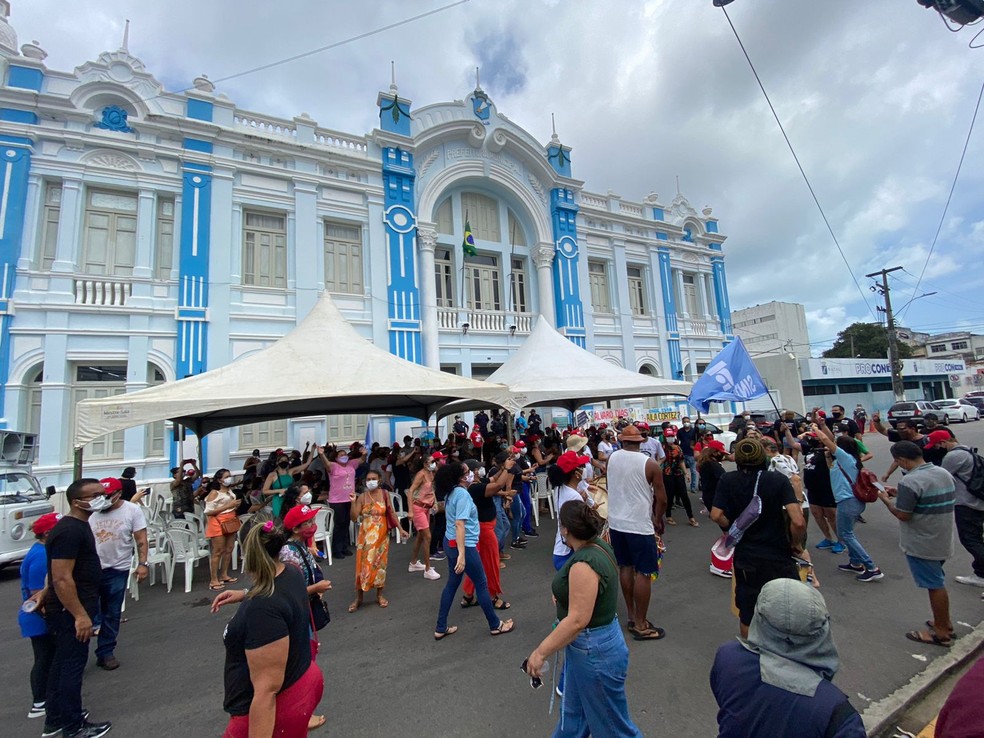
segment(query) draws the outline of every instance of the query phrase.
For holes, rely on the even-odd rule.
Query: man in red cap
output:
[[[607,467],[609,501],[608,518],[612,546],[619,569],[620,586],[628,609],[630,633],[635,640],[658,640],[666,636],[664,630],[650,625],[648,615],[652,578],[659,573],[659,555],[655,535],[663,533],[663,519],[667,502],[661,469],[658,463],[640,452],[643,435],[633,424],[624,429],[619,438],[623,447],[610,455]]]
[[[54,641],[48,630],[41,612],[37,608],[44,594],[47,575],[45,544],[47,536],[62,516],[52,512],[43,515],[36,519],[30,528],[36,540],[20,565],[21,586],[24,602],[32,601],[33,611],[27,612],[22,608],[18,615],[22,637],[31,639],[34,661],[30,679],[33,703],[27,718],[45,718],[45,703],[49,672],[54,650]]]
[[[54,639],[54,651],[46,700],[46,719],[43,733],[54,737],[60,729],[63,738],[99,738],[110,731],[111,723],[89,723],[82,708],[82,684],[88,653],[88,642],[93,633],[93,619],[99,612],[99,591],[102,571],[94,537],[88,521],[91,516],[107,508],[111,504],[101,483],[97,479],[84,478],[73,481],[65,492],[70,511],[49,532],[46,547],[49,587],[44,603],[46,624]]]
[[[97,666],[108,671],[118,669],[120,664],[115,655],[115,649],[119,632],[124,597],[135,545],[138,553],[138,566],[135,574],[138,582],[143,581],[149,573],[148,562],[149,552],[145,518],[140,506],[122,499],[122,483],[114,477],[100,480],[110,504],[108,508],[93,515],[89,518],[102,568],[102,574],[99,592],[99,613],[94,622],[94,629],[98,635],[96,651]]]

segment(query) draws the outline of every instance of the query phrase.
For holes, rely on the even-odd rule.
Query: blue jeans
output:
[[[514,542],[520,538],[522,534],[522,526],[525,513],[525,509],[521,500],[521,496],[517,493],[511,500],[510,510],[512,515],[511,524],[512,541]]]
[[[585,738],[590,735],[599,738],[641,738],[642,734],[630,719],[625,690],[625,682],[628,664],[628,650],[617,617],[611,624],[582,631],[565,649],[564,685],[559,722],[553,734],[554,738]]]
[[[520,494],[524,509],[522,530],[526,532],[533,531],[532,513],[531,484],[527,482],[523,482]]]
[[[100,611],[94,619],[94,626],[100,627],[95,654],[98,662],[113,656],[117,642],[120,626],[122,610],[129,572],[112,569],[103,569],[99,593],[99,599]]]
[[[500,553],[504,550],[510,530],[510,522],[503,506],[503,498],[497,495],[494,499],[496,511],[496,534],[499,547]]]
[[[447,620],[450,609],[464,575],[468,576],[475,585],[475,595],[487,619],[491,631],[497,629],[501,622],[492,604],[488,589],[486,576],[477,547],[465,547],[465,571],[459,575],[455,570],[460,550],[446,539],[444,549],[448,557],[448,578],[441,596],[440,608],[435,631],[439,633],[447,632]]]
[[[862,514],[865,509],[865,504],[853,496],[837,503],[836,508],[836,521],[838,538],[848,549],[851,564],[861,564],[867,569],[876,568],[874,563],[857,538],[854,531],[857,517]]]
[[[76,637],[75,618],[67,610],[49,615],[45,618],[50,633],[54,639],[55,644],[48,682],[46,700],[46,726],[52,728],[62,728],[66,735],[76,731],[83,725],[81,694],[84,669],[88,658],[89,644],[79,642]]]
[[[688,469],[690,474],[690,491],[692,492],[697,490],[698,478],[695,455],[684,455],[684,460]]]

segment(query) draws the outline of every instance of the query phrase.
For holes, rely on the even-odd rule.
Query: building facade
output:
[[[804,307],[802,304],[773,301],[768,303],[753,306],[732,312],[732,324],[735,335],[740,336],[752,355],[781,354],[793,354],[795,358],[810,359],[810,343]]]
[[[959,359],[970,365],[979,365],[984,366],[984,336],[966,331],[935,334],[916,332],[901,327],[898,331],[900,339],[912,347],[915,356],[937,359]]]
[[[379,126],[364,136],[324,128],[305,114],[287,120],[242,110],[202,76],[187,92],[168,92],[124,45],[68,72],[47,69],[44,50],[32,43],[18,48],[7,0],[0,0],[0,152],[0,276],[0,426],[40,433],[39,473],[55,485],[69,481],[75,403],[173,381],[224,365],[272,344],[304,317],[324,290],[366,338],[411,361],[474,378],[486,378],[520,344],[541,313],[571,340],[617,365],[658,376],[693,379],[732,336],[722,235],[709,207],[698,212],[680,195],[666,203],[654,193],[638,203],[587,190],[573,175],[571,149],[556,136],[544,144],[502,115],[480,87],[459,100],[415,108],[394,84],[377,96]],[[213,434],[206,439],[207,466],[238,465],[251,449],[360,438],[367,432],[365,415],[264,423]],[[143,478],[162,477],[179,452],[167,422],[106,436],[85,447],[87,474],[117,474],[125,460]],[[390,440],[395,420],[372,419],[374,440]],[[476,253],[467,257],[461,248],[467,223],[474,238]]]

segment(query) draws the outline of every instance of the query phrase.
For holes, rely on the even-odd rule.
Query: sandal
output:
[[[926,623],[927,627],[929,628],[931,632],[935,632],[935,626],[933,621],[927,620]],[[949,631],[950,638],[956,640],[959,636],[956,634],[955,629],[951,628]]]
[[[383,597],[377,597],[376,604],[381,608],[387,608],[389,604],[387,599]]]
[[[923,644],[940,646],[948,649],[952,645],[953,639],[952,637],[944,639],[939,638],[935,633],[926,633],[919,631],[910,631],[905,634],[906,638],[912,641]]]
[[[225,584],[221,583],[213,585],[211,583],[208,588],[212,591],[221,591],[225,589]]]
[[[499,565],[500,570],[506,568],[506,564],[502,561],[501,562],[500,560]]]
[[[471,597],[463,596],[459,606],[464,609],[477,606],[478,604],[477,599],[473,596]]]
[[[636,641],[660,640],[666,636],[664,628],[654,627],[651,626],[645,629],[629,631],[633,638]]]
[[[348,610],[349,613],[353,613],[357,611],[361,605],[361,602],[355,601],[349,605]]]
[[[692,518],[688,521],[689,525],[696,528],[699,527],[699,522]]]
[[[669,516],[666,520],[667,524],[674,526],[678,524],[671,518]]]
[[[326,716],[322,715],[312,715],[309,721],[308,725],[307,730],[310,731],[318,729],[322,727],[326,724],[327,720]]]
[[[500,560],[509,560],[511,559],[511,555],[507,553],[503,552],[501,553],[500,554]]]
[[[226,577],[221,580],[222,584],[223,583],[229,584],[238,582],[238,578],[234,577]]]
[[[500,620],[499,628],[490,631],[490,635],[496,636],[512,632],[514,628],[514,621],[510,619],[504,621]]]
[[[497,597],[493,602],[493,607],[497,610],[508,610],[512,605],[508,602],[504,601],[501,597]]]
[[[457,626],[448,626],[447,630],[443,632],[434,631],[434,639],[437,641],[441,640],[457,632],[458,628]]]

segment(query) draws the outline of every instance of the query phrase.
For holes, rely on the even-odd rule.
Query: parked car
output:
[[[921,400],[917,401],[906,401],[893,404],[889,409],[887,413],[887,419],[890,425],[895,429],[898,419],[913,419],[919,427],[923,427],[924,421],[923,416],[927,413],[934,413],[938,415],[940,422],[946,423],[946,419],[944,415],[932,402]]]
[[[711,432],[714,438],[722,443],[729,453],[733,453],[737,437],[737,434],[726,429],[723,429],[712,423],[705,421],[705,430]]]
[[[984,413],[984,396],[967,396],[961,399],[963,399],[973,405],[982,413]]]
[[[980,419],[980,410],[973,404],[961,398],[959,399],[947,399],[939,400],[934,403],[939,410],[945,414],[947,422],[951,421],[967,423],[969,419],[975,421]]]

